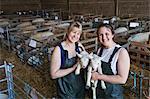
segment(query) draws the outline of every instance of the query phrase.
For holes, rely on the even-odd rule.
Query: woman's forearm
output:
[[[69,74],[75,70],[75,67],[71,67],[71,68],[64,69],[60,69],[55,72],[51,73],[52,80],[53,79],[59,78],[65,76]]]
[[[103,81],[115,84],[125,84],[127,79],[126,77],[123,77],[119,75],[99,75],[98,78],[100,80],[105,80]]]

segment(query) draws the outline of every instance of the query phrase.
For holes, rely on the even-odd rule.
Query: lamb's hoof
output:
[[[87,86],[84,88],[88,89],[91,87]]]

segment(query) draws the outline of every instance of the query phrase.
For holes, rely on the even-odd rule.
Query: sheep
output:
[[[33,66],[34,67],[38,67],[42,65],[43,63],[42,54],[44,53],[40,53],[37,55],[32,55],[28,58],[27,62],[28,64]]]
[[[93,81],[95,80],[91,80],[92,69],[94,70],[92,71],[97,71],[97,69],[99,73],[102,74],[103,74],[102,71],[101,64],[101,60],[106,56],[102,57],[99,57],[98,55],[91,53],[89,56],[91,61],[90,65],[88,67],[88,72],[87,77],[86,88],[92,87],[91,86],[91,81],[93,84],[92,88],[93,94],[93,99],[96,99],[96,89],[98,81],[99,80]],[[102,89],[106,89],[106,85],[105,85],[104,81],[101,80],[101,83]]]
[[[55,26],[57,27],[55,28],[61,28],[65,29],[69,27],[70,23],[63,23]]]
[[[0,38],[4,38],[3,34],[5,30],[4,29],[0,27]]]
[[[42,23],[46,21],[42,18],[37,18],[33,20],[32,19],[32,23],[36,23],[34,24],[38,23]]]
[[[116,16],[113,16],[110,20],[111,23],[113,23],[117,21],[120,21],[120,18]]]
[[[145,32],[147,33],[140,33],[133,35],[132,36],[128,38],[128,42],[134,41],[137,42],[144,42],[148,41],[150,33],[150,32]]]
[[[45,32],[37,32],[36,34],[32,35],[31,34],[31,39],[34,39],[40,41],[46,39],[50,36],[51,36],[55,35],[51,32],[47,31]]]
[[[0,99],[8,99],[8,95],[0,93]]]
[[[86,68],[89,62],[89,53],[85,51],[83,51],[79,54],[80,53],[76,53],[79,58],[79,62],[77,66],[77,69],[75,70],[75,74],[78,75],[80,74],[80,69],[82,68]]]
[[[18,28],[23,28],[29,26],[33,25],[32,24],[31,22],[24,22],[16,26]]]
[[[24,31],[29,31],[36,30],[38,28],[36,26],[32,25],[28,26],[27,26],[23,28],[20,29]]]
[[[4,29],[0,27],[0,33],[2,33],[3,34],[5,30]]]
[[[4,26],[8,26],[9,24],[9,22],[7,21],[1,21],[0,24],[0,28],[2,26],[3,27]]]
[[[9,19],[3,18],[0,17],[0,22],[5,22],[5,21],[9,22]]]
[[[50,21],[52,20],[45,22],[44,25],[47,26],[54,26],[58,24],[58,22],[56,21]]]
[[[120,27],[114,30],[115,34],[124,33],[128,31],[129,30],[125,27]]]

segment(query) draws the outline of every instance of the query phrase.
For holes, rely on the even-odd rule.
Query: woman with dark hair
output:
[[[102,89],[101,86],[100,81],[98,82],[97,93],[97,98],[100,99],[123,99],[123,89],[121,85],[121,84],[125,84],[127,80],[130,66],[130,60],[129,55],[126,49],[122,47],[118,44],[116,44],[113,40],[114,34],[115,34],[113,29],[111,25],[106,24],[102,24],[98,27],[97,31],[97,35],[99,42],[101,45],[102,46],[98,49],[97,54],[98,55],[101,57],[105,56],[102,60],[102,70],[103,74],[99,74],[98,72],[93,72],[92,75],[92,79],[95,80],[102,80],[104,81],[106,85],[106,89]]]
[[[51,67],[50,71],[51,77],[52,79],[56,79],[57,83],[57,88],[58,98],[63,99],[84,99],[84,98],[85,92],[84,94],[85,88],[85,83],[84,78],[82,74],[82,71],[79,75],[75,75],[75,70],[77,66],[77,59],[76,52],[80,53],[80,47],[83,51],[85,49],[79,41],[82,31],[82,25],[78,22],[74,22],[69,26],[68,31],[67,33],[66,33],[64,41],[63,41],[57,46],[55,48],[52,55],[50,67]]]

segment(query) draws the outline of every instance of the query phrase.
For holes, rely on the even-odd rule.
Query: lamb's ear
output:
[[[80,59],[82,56],[82,55],[76,52],[77,55]]]
[[[93,57],[93,52],[89,54],[89,58],[92,59]]]

